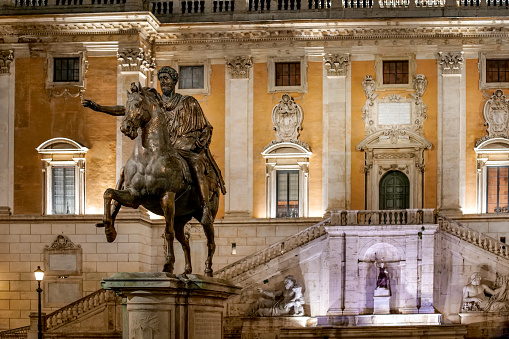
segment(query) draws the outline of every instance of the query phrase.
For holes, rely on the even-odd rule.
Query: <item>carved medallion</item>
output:
[[[508,122],[509,120],[509,101],[502,90],[498,89],[489,98],[484,105],[483,114],[487,128],[488,135],[480,139],[476,142],[476,146],[485,140],[497,137],[508,138],[509,130]]]
[[[276,142],[282,142],[287,141],[292,142],[298,139],[299,132],[302,128],[303,113],[301,108],[288,93],[282,95],[282,98],[277,106],[275,106],[272,112],[272,119],[274,126],[273,128],[276,132]]]

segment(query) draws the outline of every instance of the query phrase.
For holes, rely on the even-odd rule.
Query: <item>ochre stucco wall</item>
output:
[[[436,208],[437,204],[436,196],[437,194],[437,133],[437,64],[436,60],[417,60],[417,74],[423,74],[427,80],[427,88],[422,98],[427,107],[427,119],[424,121],[423,128],[424,137],[432,143],[432,148],[425,151],[425,158],[424,193],[424,208]]]
[[[308,92],[303,94],[299,93],[289,93],[303,110],[303,121],[299,139],[309,145],[313,154],[310,159],[309,174],[309,216],[322,216],[321,204],[322,180],[322,141],[323,135],[322,120],[323,94],[322,63],[318,62],[309,62],[307,75],[308,81]],[[258,63],[253,66],[254,77],[253,100],[254,104],[253,111],[253,217],[258,218],[266,217],[265,166],[265,159],[260,155],[266,145],[276,138],[271,118],[272,110],[278,103],[283,93],[271,94],[267,92],[268,75],[267,74],[267,63]]]
[[[374,60],[372,61],[352,61],[351,64],[351,209],[356,209],[361,210],[365,209],[365,192],[364,159],[365,153],[361,152],[356,149],[357,144],[365,137],[365,126],[362,120],[362,108],[367,100],[362,86],[362,82],[367,74],[375,78]]]
[[[105,188],[115,186],[115,176],[116,118],[94,112],[82,107],[80,98],[62,98],[51,97],[45,87],[45,58],[21,58],[16,60],[15,137],[15,155],[14,214],[41,214],[43,207],[43,181],[41,156],[34,149],[43,142],[55,137],[65,137],[73,140],[90,149],[86,157],[86,205],[88,210],[102,212],[102,195]],[[104,104],[116,104],[116,58],[88,58],[87,87],[84,96]]]

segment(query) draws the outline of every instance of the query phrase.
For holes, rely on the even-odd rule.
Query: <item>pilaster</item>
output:
[[[406,234],[405,251],[406,256],[405,261],[405,268],[403,280],[404,282],[404,297],[402,308],[400,309],[401,313],[410,314],[417,313],[418,284],[418,237],[413,231]]]
[[[225,96],[226,107],[225,118],[225,180],[228,193],[225,198],[225,218],[252,217],[253,167],[253,151],[252,147],[253,133],[252,127],[253,123],[253,105],[252,90],[253,86],[251,73],[252,61],[250,56],[239,56],[226,61],[227,66]]]
[[[438,178],[438,207],[441,212],[459,214],[464,206],[465,180],[465,165],[466,111],[465,106],[466,88],[465,71],[463,65],[463,52],[455,52],[453,53],[439,53],[438,58],[439,63],[438,76],[439,80],[438,89]]]
[[[343,274],[345,261],[344,254],[345,246],[345,237],[340,234],[335,234],[327,228],[330,238],[329,237],[328,259],[329,271],[328,278],[329,276],[328,286],[329,290],[328,295],[329,298],[327,314],[332,316],[337,315],[342,315],[343,307],[343,301],[344,293],[342,293],[344,286]]]
[[[11,50],[0,50],[0,107],[3,107],[0,110],[0,187],[3,187],[0,191],[0,214],[8,214],[12,213],[13,204],[14,176],[14,104],[15,100],[14,93],[15,77],[14,52]]]
[[[351,141],[350,129],[351,122],[350,101],[350,84],[348,75],[350,59],[348,54],[341,55],[337,54],[329,54],[324,57],[324,93],[323,116],[323,181],[322,189],[323,195],[323,210],[327,215],[332,210],[346,210],[350,209],[351,193],[350,180],[351,156],[350,147]]]
[[[420,289],[421,293],[420,300],[420,306],[419,313],[434,313],[433,301],[434,287],[434,247],[436,227],[434,225],[432,230],[427,229],[422,232],[421,251],[421,260]]]
[[[358,259],[359,234],[356,232],[352,234],[346,233],[345,236],[345,248],[344,252],[345,258],[344,287],[344,308],[343,315],[359,315],[359,300],[358,296],[359,290],[359,275],[357,257]]]

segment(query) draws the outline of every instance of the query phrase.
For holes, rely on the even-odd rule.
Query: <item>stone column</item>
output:
[[[329,316],[342,315],[343,299],[342,301],[343,296],[344,282],[343,276],[344,262],[344,248],[345,239],[343,233],[340,228],[340,226],[332,226],[326,227],[326,231],[329,235],[328,253],[327,262],[329,268],[328,277],[329,278],[328,285],[328,290],[329,288],[328,297],[329,297],[327,315]]]
[[[241,56],[226,61],[227,66],[225,96],[226,107],[225,118],[225,182],[228,193],[225,198],[225,218],[248,218],[252,216],[253,172],[253,151],[252,147],[253,135],[253,104],[252,89],[253,85],[250,70],[253,64],[250,56]]]
[[[420,281],[421,287],[421,293],[420,300],[421,298],[419,313],[423,314],[426,313],[434,313],[433,301],[434,289],[434,254],[436,225],[425,225],[425,230],[422,231],[421,251],[421,277]]]
[[[456,53],[439,53],[438,110],[438,194],[437,201],[439,211],[452,214],[460,213],[464,205],[465,181],[465,165],[466,111],[465,106],[466,86],[463,62],[463,52]]]
[[[117,105],[125,105],[127,101],[127,95],[126,91],[130,89],[132,82],[139,83],[143,86],[147,86],[147,73],[155,70],[155,63],[151,55],[150,51],[146,51],[140,47],[132,48],[119,48],[118,55],[118,63],[117,90]],[[123,117],[117,117],[117,145],[116,164],[117,180],[118,180],[121,169],[129,158],[134,147],[134,141],[125,136],[120,130],[120,127]]]
[[[351,160],[350,143],[351,120],[350,105],[350,84],[347,80],[349,60],[349,55],[328,54],[324,58],[324,65],[326,74],[324,78],[323,137],[323,168],[322,177],[323,211],[328,215],[333,210],[349,210],[351,198],[350,176]]]
[[[417,313],[417,309],[418,271],[418,241],[419,239],[414,230],[407,231],[405,238],[405,252],[406,256],[405,259],[406,263],[405,264],[404,277],[401,278],[404,288],[404,301],[402,309],[400,309],[401,313],[409,314],[413,314]]]
[[[359,315],[359,300],[358,296],[359,290],[358,258],[359,244],[359,235],[357,231],[351,231],[349,232],[345,232],[345,258],[344,285],[344,308],[343,315]]]
[[[15,97],[14,88],[15,83],[14,62],[14,54],[12,50],[1,50],[0,53],[0,142],[0,187],[3,187],[0,191],[0,215],[12,213],[13,203],[14,167],[14,101]]]

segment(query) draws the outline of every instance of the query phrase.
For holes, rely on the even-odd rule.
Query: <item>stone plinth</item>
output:
[[[390,314],[390,290],[385,288],[376,288],[374,292],[374,314]]]
[[[368,315],[346,316],[317,316],[318,326],[344,326],[342,327],[353,326],[363,327],[368,326],[436,326],[441,325],[441,314],[385,314],[381,315]]]
[[[316,326],[316,319],[302,316],[294,317],[289,316],[287,317],[264,317],[242,318],[242,324],[241,339],[254,339],[258,338],[269,339],[276,339],[280,337],[280,330],[283,328],[299,328],[312,326]]]
[[[222,339],[222,321],[225,301],[230,296],[239,293],[240,288],[224,280],[195,275],[176,275],[164,273],[117,273],[111,277],[103,280],[101,284],[104,289],[111,289],[125,297],[126,303],[124,310],[123,338],[136,339],[141,338],[164,339]]]

